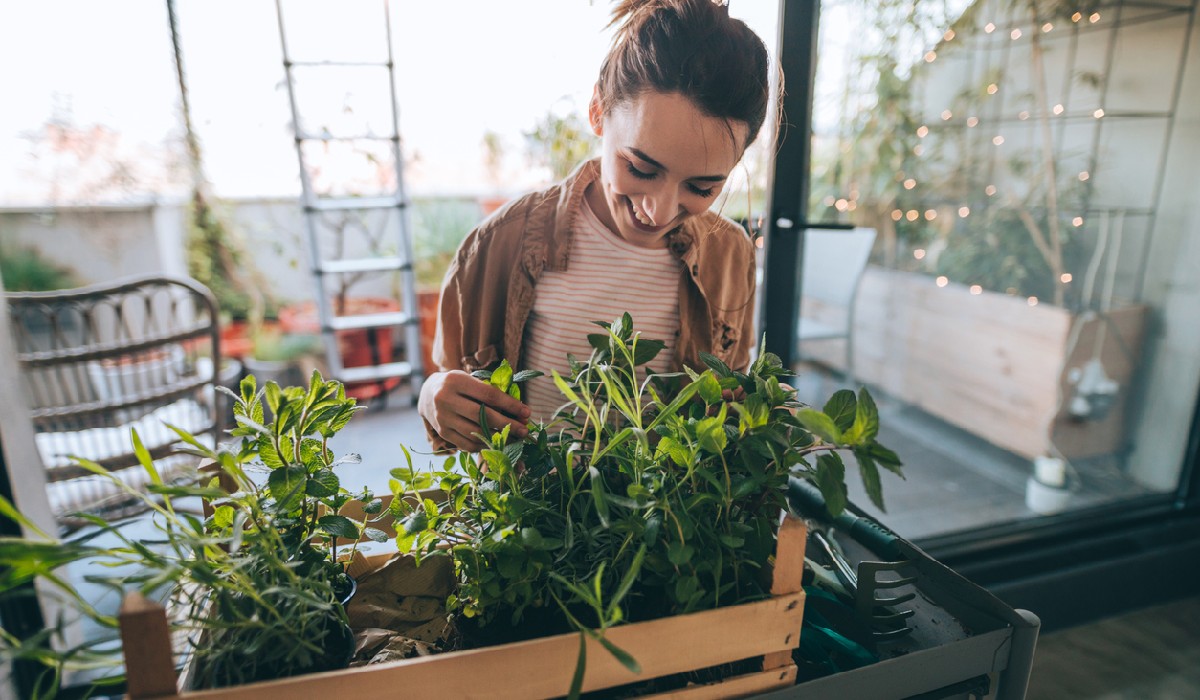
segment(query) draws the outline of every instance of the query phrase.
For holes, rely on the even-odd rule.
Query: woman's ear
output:
[[[593,131],[596,136],[602,136],[603,118],[603,114],[600,102],[600,98],[598,85],[594,86],[593,95],[589,103],[588,110],[588,115],[589,123]]]

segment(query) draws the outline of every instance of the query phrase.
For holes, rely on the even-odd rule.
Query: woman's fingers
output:
[[[530,414],[528,407],[492,386],[460,371],[432,374],[423,390],[420,403],[421,411],[441,437],[460,449],[476,450],[485,445],[476,435],[502,430],[508,424],[516,437],[524,437],[527,433],[525,422]],[[480,425],[481,408],[489,430]]]

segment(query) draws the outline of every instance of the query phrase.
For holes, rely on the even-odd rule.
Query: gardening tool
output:
[[[917,577],[903,574],[913,570],[911,561],[902,554],[898,536],[875,521],[845,512],[835,517],[830,516],[820,491],[804,479],[793,477],[789,480],[788,499],[794,510],[807,517],[828,524],[827,530],[838,529],[886,561],[860,561],[856,569],[850,565],[831,536],[814,527],[809,537],[830,561],[835,575],[853,598],[858,614],[871,624],[873,640],[878,643],[898,640],[911,632],[905,621],[915,613],[912,609],[899,609],[895,607],[914,599],[915,591],[889,597],[880,597],[877,593],[913,584]]]

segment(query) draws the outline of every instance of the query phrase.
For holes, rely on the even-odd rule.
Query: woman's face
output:
[[[676,93],[651,92],[617,106],[606,115],[601,115],[597,98],[593,98],[589,113],[592,127],[601,138],[601,179],[588,189],[586,197],[601,221],[630,243],[649,248],[665,246],[665,234],[687,219],[705,211],[724,187],[727,177],[741,157],[748,127],[741,122],[706,116],[687,98]]]

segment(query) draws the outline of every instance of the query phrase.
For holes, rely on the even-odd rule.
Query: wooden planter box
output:
[[[1145,306],[1127,305],[1110,311],[1111,325],[1098,318],[1082,318],[1047,303],[1030,306],[1026,298],[988,292],[973,294],[961,284],[938,287],[932,277],[868,266],[857,298],[854,337],[856,378],[1009,451],[1031,459],[1049,453],[1049,438],[1067,459],[1118,453],[1127,443],[1126,415],[1128,392],[1137,364],[1145,323]],[[1101,420],[1078,420],[1067,414],[1072,387],[1067,374],[1091,358],[1102,333],[1099,356],[1108,376],[1121,385],[1114,404]],[[845,368],[844,340],[807,343],[802,354],[837,369]],[[845,311],[806,302],[804,316],[832,320]],[[1077,338],[1072,342],[1075,325],[1080,323]]]
[[[121,631],[126,653],[128,693],[131,700],[172,697],[259,700],[337,697],[381,698],[394,696],[401,688],[408,697],[552,698],[567,694],[578,656],[579,635],[574,633],[478,649],[466,650],[217,690],[185,692],[179,689],[164,609],[134,594],[125,599],[121,614]],[[642,674],[631,673],[598,644],[589,639],[583,691],[598,690],[762,656],[761,670],[713,683],[654,696],[692,699],[738,697],[793,685],[797,671],[790,654],[798,645],[804,605],[801,583],[806,533],[804,522],[788,515],[780,527],[770,598],[763,601],[615,627],[606,632],[608,639],[634,656],[642,666]],[[368,568],[377,568],[392,557],[391,553],[369,557]]]

